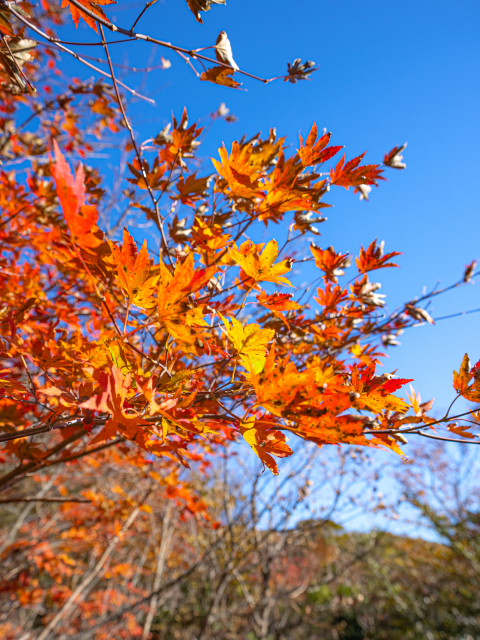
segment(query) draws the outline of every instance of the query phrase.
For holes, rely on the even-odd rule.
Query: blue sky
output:
[[[241,68],[267,78],[286,73],[286,63],[297,57],[314,60],[320,68],[309,81],[293,85],[279,80],[266,86],[245,77],[242,92],[198,81],[187,65],[173,52],[139,42],[112,48],[114,62],[140,66],[158,63],[161,54],[172,61],[172,69],[152,72],[144,77],[146,91],[158,104],[132,103],[129,110],[139,141],[152,136],[187,104],[191,121],[204,118],[224,101],[239,120],[233,124],[215,123],[202,148],[204,158],[214,155],[221,144],[274,127],[295,147],[299,132],[308,133],[313,121],[333,132],[332,143],[345,145],[348,158],[368,150],[366,161],[380,161],[385,151],[408,140],[405,156],[408,170],[388,172],[389,181],[373,191],[369,203],[359,202],[357,195],[337,189],[330,199],[334,203],[317,244],[355,252],[376,237],[385,240],[387,250],[401,251],[400,268],[379,274],[390,310],[440,281],[446,285],[460,277],[467,262],[480,257],[479,237],[478,162],[480,86],[478,82],[480,4],[472,0],[460,3],[404,0],[400,3],[347,0],[339,4],[308,0],[296,4],[271,0],[229,0],[227,6],[215,6],[204,16],[204,25],[197,24],[184,0],[159,0],[139,22],[138,31],[189,48],[213,45],[220,30],[226,30],[232,43],[234,58]],[[413,379],[425,400],[435,395],[439,409],[446,406],[452,397],[451,373],[467,350],[474,361],[480,358],[480,348],[476,328],[479,318],[476,314],[410,330],[401,337],[402,346],[391,350],[387,369]],[[480,306],[479,286],[472,285],[438,299],[430,311],[436,317]],[[107,14],[118,24],[128,28],[144,3],[123,3],[107,8]],[[72,26],[60,30],[67,39],[98,40],[94,32],[82,24],[76,32]],[[67,72],[82,78],[90,77],[90,71],[72,59],[65,60]],[[123,80],[136,85],[141,78],[127,75]],[[90,48],[81,52],[101,56],[102,50]],[[282,236],[282,229],[272,229],[272,235]],[[114,156],[104,169],[117,163]]]

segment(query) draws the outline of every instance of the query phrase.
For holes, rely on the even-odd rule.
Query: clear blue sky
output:
[[[293,85],[279,81],[266,86],[245,78],[242,92],[198,81],[185,63],[172,52],[138,42],[112,49],[114,61],[140,66],[158,62],[161,54],[172,60],[171,70],[148,73],[145,90],[157,100],[155,108],[143,103],[131,104],[131,112],[139,140],[152,136],[187,104],[191,121],[203,118],[224,102],[239,119],[235,124],[215,123],[201,151],[205,157],[215,155],[218,145],[274,127],[295,146],[299,130],[307,134],[313,121],[333,132],[332,143],[345,145],[349,158],[368,149],[367,160],[376,162],[395,145],[408,141],[406,153],[407,172],[389,171],[389,181],[373,191],[369,203],[361,202],[351,192],[336,189],[319,244],[353,252],[376,237],[386,240],[386,249],[402,251],[401,268],[380,274],[390,309],[420,294],[424,285],[430,289],[439,279],[445,285],[460,277],[467,262],[480,257],[478,184],[480,29],[480,2],[472,0],[455,3],[439,0],[391,2],[346,0],[340,4],[306,0],[296,3],[273,0],[229,0],[227,6],[214,6],[204,17],[204,26],[196,23],[184,0],[159,0],[139,23],[137,30],[191,49],[214,44],[219,30],[227,30],[236,62],[244,69],[267,78],[286,73],[286,63],[297,57],[314,60],[321,68],[310,81]],[[402,346],[391,350],[387,370],[399,369],[399,375],[414,378],[425,400],[435,395],[439,407],[445,407],[452,395],[451,373],[467,350],[473,359],[480,359],[480,346],[476,329],[480,315],[474,315],[417,328],[401,336]],[[437,300],[431,312],[435,317],[480,306],[479,283]],[[120,3],[106,11],[120,26],[128,27],[144,3]],[[62,31],[72,39],[97,39],[93,32],[82,25],[76,33],[71,27]],[[83,78],[91,75],[85,67],[69,59],[68,72]],[[123,79],[134,84],[139,80],[129,75]]]

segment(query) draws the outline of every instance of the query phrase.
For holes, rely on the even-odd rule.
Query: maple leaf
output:
[[[178,259],[173,275],[161,260],[158,288],[158,318],[172,337],[182,342],[193,344],[196,338],[195,326],[206,326],[202,311],[205,305],[198,307],[192,307],[188,300],[188,296],[202,289],[211,279],[218,269],[214,266],[203,269],[194,270],[194,257],[192,252],[182,262]]]
[[[120,369],[113,365],[109,373],[102,372],[99,376],[99,384],[102,389],[100,393],[81,403],[78,407],[94,411],[109,414],[109,417],[100,433],[90,443],[102,442],[116,436],[117,430],[128,438],[140,444],[144,442],[145,438],[142,432],[142,427],[150,427],[149,423],[145,421],[137,411],[126,405],[127,396],[131,393],[132,375],[128,374],[124,377]]]
[[[292,300],[292,294],[285,294],[275,293],[268,296],[265,291],[262,291],[256,298],[259,303],[273,313],[277,317],[283,321],[290,329],[290,326],[287,320],[281,311],[290,311],[302,309],[302,306],[296,302]]]
[[[347,191],[350,186],[371,185],[376,185],[379,179],[385,180],[381,175],[383,171],[379,165],[369,165],[359,166],[366,152],[348,162],[344,166],[345,158],[345,153],[335,167],[330,170],[330,181],[332,185],[343,186]]]
[[[273,170],[263,181],[263,185],[266,191],[259,209],[259,220],[264,221],[271,219],[276,221],[280,220],[285,212],[293,211],[314,212],[321,208],[330,206],[321,202],[321,198],[327,193],[329,186],[326,179],[315,182],[320,174],[308,173],[303,173],[303,166],[298,155],[286,159],[283,149],[279,149],[278,159]]]
[[[184,158],[192,158],[196,149],[200,144],[199,137],[203,131],[203,127],[197,128],[196,122],[188,128],[188,118],[187,109],[184,108],[181,119],[178,123],[176,118],[172,116],[172,123],[173,127],[170,132],[171,124],[167,125],[154,139],[155,145],[160,146],[159,159],[168,164],[172,170],[175,165],[178,162],[182,168],[186,168]]]
[[[466,393],[469,388],[469,383],[472,376],[471,371],[471,365],[470,360],[468,354],[464,355],[458,374],[457,371],[453,371],[453,385],[456,391],[462,395]]]
[[[210,252],[214,252],[227,246],[231,241],[231,236],[224,233],[222,225],[218,224],[211,224],[210,221],[195,218],[195,221],[192,227],[192,238],[198,247],[203,251]]]
[[[456,423],[452,423],[445,426],[451,432],[464,438],[474,439],[476,436],[469,431],[471,427],[467,425],[457,425]]]
[[[409,398],[411,406],[416,416],[423,419],[427,415],[425,414],[433,408],[434,398],[426,402],[422,403],[420,393],[416,393],[411,384],[410,386],[410,394],[407,393],[407,397]]]
[[[140,167],[140,163],[136,157],[132,163],[128,163],[128,167],[135,178],[127,178],[128,181],[138,186],[142,190],[148,190],[149,186],[153,190],[165,189],[168,183],[164,178],[165,173],[168,168],[166,162],[162,163],[158,156],[154,161],[151,170],[148,162],[144,158],[142,161],[142,168]],[[145,180],[144,172],[147,179]]]
[[[176,214],[171,223],[168,224],[169,234],[172,239],[176,242],[180,244],[188,241],[188,239],[192,232],[191,228],[186,227],[187,221],[186,217],[179,220]]]
[[[39,392],[49,397],[53,397],[58,399],[59,403],[65,407],[77,407],[82,400],[92,395],[93,391],[93,383],[89,382],[80,384],[77,392],[74,392],[61,383],[40,389]]]
[[[152,298],[153,291],[158,280],[158,276],[150,275],[153,260],[149,258],[146,240],[144,242],[139,252],[133,238],[126,228],[123,230],[123,244],[121,248],[116,244],[108,240],[117,269],[117,282],[124,294],[128,299],[129,304],[133,304],[140,308],[150,308],[154,306],[155,302]]]
[[[384,392],[388,393],[392,393],[396,391],[406,384],[413,381],[413,379],[399,378],[392,378],[383,383],[382,388]]]
[[[334,283],[338,283],[338,277],[344,275],[344,268],[350,267],[350,261],[349,254],[344,254],[336,253],[333,247],[331,246],[324,250],[311,243],[310,248],[315,260],[315,265],[320,269],[325,272],[324,280],[325,282],[329,281]]]
[[[263,407],[275,416],[282,417],[297,422],[303,413],[310,416],[322,414],[319,407],[322,403],[325,389],[324,384],[331,384],[333,373],[331,367],[323,370],[318,367],[308,367],[299,372],[294,362],[289,361],[288,357],[279,363],[276,362],[275,353],[275,344],[270,349],[262,375],[252,374],[251,378],[257,398],[256,404]]]
[[[276,241],[272,239],[265,247],[263,244],[255,245],[252,241],[248,240],[239,247],[234,244],[229,249],[229,255],[236,263],[240,265],[244,273],[256,283],[265,281],[292,286],[288,279],[284,278],[283,275],[292,269],[292,261],[288,259],[275,264],[275,261],[278,256],[278,247]],[[259,252],[263,249],[262,253]]]
[[[324,289],[319,288],[317,291],[318,297],[314,299],[318,302],[318,304],[325,307],[325,313],[330,309],[332,309],[336,307],[348,297],[347,291],[341,287],[337,285],[333,288],[329,282]]]
[[[376,413],[380,413],[385,410],[403,413],[408,410],[408,404],[403,400],[390,393],[412,380],[402,379],[392,379],[387,376],[375,376],[375,365],[371,364],[360,372],[356,366],[352,367],[351,382],[351,390],[360,396],[355,401],[360,407],[368,409]]]
[[[276,364],[273,346],[268,356],[263,373],[259,375],[252,374],[251,378],[257,398],[256,406],[262,406],[275,416],[281,417],[295,424],[295,432],[298,436],[321,445],[343,442],[366,446],[387,446],[400,452],[391,438],[369,439],[363,435],[363,418],[350,415],[340,415],[351,407],[353,386],[350,391],[341,376],[337,375],[332,367],[311,366],[300,372],[293,362],[286,360]],[[375,411],[382,411],[384,406],[404,412],[409,408],[403,401],[390,394],[383,397],[380,391],[372,389],[367,402],[362,405],[359,392],[354,401],[360,407]],[[369,405],[376,406],[372,410]]]
[[[242,83],[237,82],[234,78],[235,71],[236,70],[221,66],[210,67],[200,75],[200,81],[208,81],[223,86],[238,89],[242,86]]]
[[[7,379],[6,376],[11,374],[11,369],[2,369],[0,372],[0,396],[4,395],[15,396],[19,395],[21,397],[31,395],[29,391],[25,387],[22,383],[14,379]]]
[[[268,420],[252,417],[240,424],[240,430],[243,437],[263,463],[264,467],[267,466],[275,476],[279,474],[278,467],[272,455],[281,458],[288,457],[294,453],[286,443],[288,439],[283,432],[273,429],[268,426]]]
[[[86,192],[85,185],[85,176],[83,166],[79,165],[74,180],[69,166],[59,148],[55,139],[53,143],[55,158],[55,163],[51,165],[51,172],[54,179],[57,193],[67,225],[70,231],[73,242],[84,248],[90,249],[99,246],[102,241],[95,233],[97,229],[98,212],[94,206],[84,204]]]
[[[308,233],[312,233],[315,235],[321,235],[318,229],[315,224],[324,222],[328,219],[325,217],[315,217],[313,211],[306,212],[296,211],[295,218],[294,229],[299,231],[303,234]]]
[[[77,29],[81,17],[94,31],[98,32],[97,23],[94,19],[79,9],[67,0],[62,0],[62,7],[69,5],[72,17]],[[110,22],[105,14],[102,10],[99,5],[103,6],[117,3],[117,0],[79,0],[80,3],[88,10],[100,18]]]
[[[239,356],[245,368],[250,372],[260,373],[265,365],[267,345],[273,338],[275,334],[274,329],[262,329],[259,325],[255,323],[243,326],[239,321],[232,317],[230,319],[232,324],[225,318],[219,314],[223,321],[227,335],[232,342],[236,351],[236,355]]]
[[[220,162],[212,158],[212,161],[219,175],[223,177],[227,182],[230,193],[235,196],[251,198],[250,197],[259,197],[262,193],[259,180],[263,173],[262,163],[255,153],[253,144],[242,145],[235,140],[232,144],[232,150],[230,155],[224,145],[219,150]]]
[[[316,123],[314,123],[304,145],[302,137],[299,133],[300,147],[297,152],[302,161],[303,166],[305,167],[325,162],[330,159],[344,147],[341,146],[327,147],[331,137],[331,133],[325,133],[317,142],[318,131]]]
[[[182,175],[178,180],[175,185],[179,193],[178,199],[184,204],[189,206],[195,209],[195,202],[208,195],[208,187],[213,177],[209,176],[200,178],[196,178],[196,173],[187,175],[186,181]],[[176,200],[178,196],[170,196],[171,200]]]
[[[366,272],[382,268],[393,267],[398,267],[398,265],[393,263],[388,263],[389,260],[394,257],[401,254],[397,252],[392,252],[384,255],[384,240],[378,246],[375,239],[365,250],[362,245],[359,256],[355,260],[358,269],[360,273],[366,273]]]
[[[302,308],[301,305],[291,299],[293,294],[286,294],[275,293],[268,296],[265,291],[262,291],[256,298],[258,302],[267,308],[273,311],[298,310]]]

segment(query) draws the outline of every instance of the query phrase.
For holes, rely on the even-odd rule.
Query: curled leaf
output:
[[[226,4],[226,0],[187,0],[188,6],[194,15],[198,23],[204,24],[199,12],[201,11],[205,12],[210,10],[212,4]]]
[[[314,71],[318,70],[318,67],[315,67],[315,62],[309,60],[302,64],[300,57],[294,60],[292,64],[288,63],[288,73],[286,77],[285,75],[285,80],[295,84],[297,81],[310,79],[309,77]]]
[[[13,38],[8,40],[8,47],[3,38],[0,48],[0,63],[14,83],[9,87],[12,93],[31,93],[35,91],[27,82],[21,71],[24,64],[30,61],[32,58],[31,52],[36,48],[38,43],[33,40],[21,38]]]
[[[234,62],[231,44],[229,40],[225,31],[221,31],[217,38],[216,42],[215,51],[216,57],[219,62],[224,63],[230,65],[234,70],[239,70],[238,65]]]
[[[239,83],[235,80],[233,78],[235,71],[233,68],[231,69],[224,67],[217,66],[208,69],[201,74],[200,80],[204,81],[208,81],[216,84],[233,88],[237,89],[241,87],[241,83]]]

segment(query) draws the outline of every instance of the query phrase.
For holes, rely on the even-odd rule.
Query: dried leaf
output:
[[[226,4],[226,0],[187,0],[188,6],[194,15],[197,21],[198,22],[203,24],[203,21],[200,15],[200,11],[206,12],[210,10],[212,4]]]
[[[225,31],[221,31],[218,36],[216,41],[215,52],[217,60],[222,63],[230,65],[234,70],[238,71],[239,68],[233,59],[232,47],[230,42]]]
[[[0,47],[0,63],[15,84],[12,88],[12,92],[30,93],[36,91],[29,86],[19,69],[23,69],[23,65],[31,60],[32,56],[31,52],[38,46],[38,42],[28,39],[17,37],[8,40],[8,48],[3,38]]]
[[[233,68],[231,69],[224,67],[212,67],[203,72],[200,76],[200,80],[204,81],[208,81],[219,85],[237,89],[243,86],[233,78],[235,71]]]

